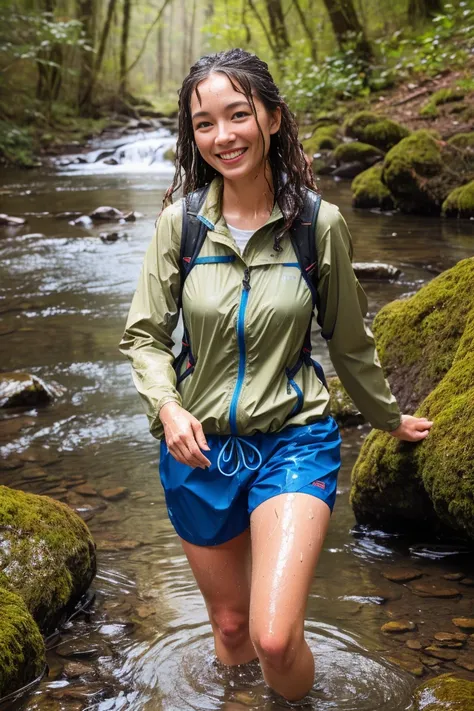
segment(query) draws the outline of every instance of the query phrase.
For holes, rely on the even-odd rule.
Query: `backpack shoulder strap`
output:
[[[210,185],[207,185],[199,189],[190,193],[183,199],[182,224],[180,252],[181,291],[185,280],[193,266],[196,259],[202,247],[207,231],[207,226],[197,217],[209,191]]]
[[[310,189],[306,189],[303,207],[294,222],[290,232],[290,236],[294,250],[298,260],[303,277],[307,283],[312,295],[313,301],[313,306],[317,304],[318,260],[315,234],[317,221],[321,200],[321,196]]]

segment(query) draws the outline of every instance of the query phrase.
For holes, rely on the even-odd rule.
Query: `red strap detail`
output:
[[[316,263],[317,262],[313,263],[307,267],[305,271],[308,272],[310,272],[316,265]]]
[[[310,348],[303,348],[303,350],[302,348],[303,352],[311,354],[310,353],[312,352]]]
[[[187,343],[183,340],[182,341],[182,345],[186,346],[184,347],[189,347],[189,344]]]
[[[189,263],[190,263],[191,259],[191,257],[183,257],[183,261]]]

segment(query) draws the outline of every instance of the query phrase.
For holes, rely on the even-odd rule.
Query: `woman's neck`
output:
[[[272,212],[274,200],[274,194],[272,172],[268,162],[264,171],[263,168],[254,179],[245,178],[240,181],[235,181],[224,178],[223,185],[222,212],[226,221],[234,227],[242,229],[255,230],[264,225]]]

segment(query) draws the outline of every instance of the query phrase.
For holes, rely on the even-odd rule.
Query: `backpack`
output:
[[[317,289],[318,272],[315,231],[321,200],[321,196],[306,187],[303,207],[290,230],[290,237],[302,275],[312,294],[313,310],[316,305],[319,314],[319,302]],[[209,184],[187,195],[183,201],[183,208],[180,254],[181,283],[179,305],[181,309],[182,293],[185,281],[196,262],[210,226],[205,219],[197,216],[207,196],[210,186]],[[177,374],[177,384],[193,371],[195,363],[192,353],[186,325],[183,318],[184,331],[181,351],[173,364]],[[304,362],[314,367],[320,380],[327,387],[322,366],[311,358],[311,318],[306,332],[300,359],[287,374],[291,379]],[[184,372],[180,374],[182,364],[188,358],[188,366]]]

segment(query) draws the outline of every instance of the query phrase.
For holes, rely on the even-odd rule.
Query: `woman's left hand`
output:
[[[397,429],[393,430],[390,434],[395,437],[403,441],[416,442],[425,439],[428,435],[433,423],[425,418],[420,418],[408,415],[402,415],[400,424]]]

